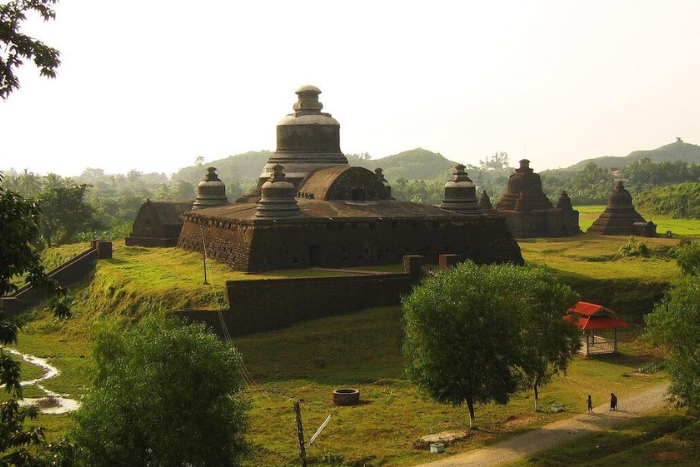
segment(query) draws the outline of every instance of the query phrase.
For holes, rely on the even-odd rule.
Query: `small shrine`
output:
[[[561,194],[557,207],[554,207],[543,191],[541,177],[529,167],[530,160],[524,159],[520,161],[520,166],[509,178],[506,192],[495,206],[496,212],[505,218],[508,227],[515,238],[544,237],[556,237],[569,236],[581,233],[579,226],[579,212],[573,209],[571,202],[565,191]],[[481,205],[483,210],[490,202],[486,194],[482,193]]]
[[[600,305],[581,301],[568,309],[564,319],[571,322],[575,323],[582,332],[582,346],[580,352],[587,356],[591,355],[608,354],[613,353],[617,351],[617,329],[631,326],[631,324],[611,316],[614,312]]]
[[[133,223],[130,235],[125,238],[125,245],[130,246],[157,247],[176,247],[183,222],[183,215],[192,208],[192,201],[172,202],[156,202],[148,200],[141,207]]]
[[[635,209],[632,202],[632,196],[624,186],[623,181],[618,181],[615,189],[609,194],[607,206],[605,210],[585,233],[589,233],[603,235],[623,235],[627,236],[632,235],[648,237],[656,237],[656,226],[652,221],[647,222]]]

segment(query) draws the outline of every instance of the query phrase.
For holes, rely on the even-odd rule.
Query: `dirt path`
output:
[[[593,414],[581,414],[568,419],[552,423],[541,428],[480,449],[460,454],[456,454],[440,460],[422,465],[421,467],[480,467],[497,466],[514,461],[532,454],[595,432],[605,430],[639,416],[645,412],[662,405],[664,395],[668,386],[663,385],[641,393],[637,394],[626,399],[621,398],[618,407],[618,411],[610,412],[608,403],[595,407]]]

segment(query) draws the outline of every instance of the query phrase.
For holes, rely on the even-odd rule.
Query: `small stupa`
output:
[[[469,178],[464,165],[458,164],[455,168],[452,179],[445,184],[444,193],[444,198],[440,207],[445,210],[463,214],[478,215],[482,214],[476,194],[476,187],[472,180]]]
[[[197,197],[191,209],[195,210],[228,204],[228,200],[226,196],[226,191],[225,184],[221,181],[216,173],[217,168],[212,167],[208,167],[206,176],[199,184],[197,190]]]
[[[554,207],[543,191],[541,178],[530,166],[530,160],[524,159],[520,161],[520,166],[509,178],[506,192],[495,206],[496,212],[505,218],[508,227],[515,238],[546,237],[556,237],[569,236],[581,233],[579,226],[579,212],[573,209],[570,200],[565,192],[561,195],[557,207]],[[486,206],[487,202],[482,192],[481,204]]]
[[[656,226],[652,221],[647,222],[634,208],[631,195],[624,185],[622,181],[618,181],[615,189],[609,194],[607,206],[605,210],[585,233],[605,235],[636,235],[650,237],[656,236]]]

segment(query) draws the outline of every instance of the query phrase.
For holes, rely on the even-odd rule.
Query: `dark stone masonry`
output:
[[[635,235],[649,237],[656,237],[656,226],[652,221],[647,222],[636,210],[633,205],[631,194],[625,189],[622,181],[618,181],[616,188],[610,193],[605,211],[598,217],[587,231],[587,233],[606,235]]]
[[[555,208],[544,193],[540,176],[529,167],[530,160],[524,159],[520,161],[520,166],[508,179],[507,190],[495,207],[495,211],[505,218],[508,228],[516,238],[573,236],[581,233],[579,225],[579,212],[573,209],[570,199],[566,192],[562,192]],[[481,206],[491,205],[488,195],[484,192],[480,201]]]
[[[304,86],[297,91],[298,101],[294,106],[294,113],[288,115],[277,125],[277,149],[263,169],[257,188],[233,204],[221,198],[218,205],[199,206],[186,212],[177,244],[182,248],[200,252],[206,248],[207,256],[229,264],[234,270],[249,271],[318,267],[341,267],[400,264],[404,255],[422,255],[430,263],[437,264],[439,255],[448,254],[463,261],[469,259],[479,263],[524,263],[520,249],[501,216],[481,211],[473,184],[464,171],[464,166],[457,166],[454,177],[446,184],[445,199],[440,207],[395,201],[391,196],[391,188],[380,168],[374,171],[349,165],[339,146],[339,123],[328,114],[320,112],[323,107],[318,98],[321,91],[313,86]],[[216,178],[217,188],[220,182],[211,169],[208,178]],[[208,187],[205,179],[199,188],[200,192]]]

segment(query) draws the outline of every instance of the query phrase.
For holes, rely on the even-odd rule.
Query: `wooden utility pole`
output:
[[[298,439],[298,444],[299,454],[301,461],[301,467],[307,467],[306,459],[305,444],[303,430],[302,420],[301,416],[300,405],[298,401],[294,401],[294,410],[296,417],[296,423]]]
[[[206,248],[205,238],[203,232],[202,226],[200,224],[200,232],[202,240],[203,252],[203,259],[204,281],[204,285],[208,285],[207,278],[207,270],[206,261],[207,257]]]

